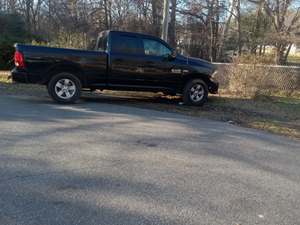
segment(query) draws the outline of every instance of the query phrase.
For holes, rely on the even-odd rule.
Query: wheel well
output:
[[[65,73],[70,73],[77,77],[81,82],[82,86],[85,86],[86,82],[82,69],[80,67],[71,65],[60,65],[50,69],[47,74],[47,78],[44,83],[47,84],[48,84],[52,77],[57,74],[60,73],[67,72]]]
[[[184,84],[182,88],[183,91],[185,85],[192,80],[196,79],[200,79],[204,81],[207,86],[209,85],[209,79],[208,75],[200,74],[201,75],[197,74],[192,74],[194,75],[190,75],[184,78],[183,83]]]

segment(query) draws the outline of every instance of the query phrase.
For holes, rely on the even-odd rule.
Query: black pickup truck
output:
[[[196,58],[186,57],[175,52],[167,43],[160,39],[152,36],[142,34],[116,31],[105,31],[100,33],[94,51],[55,48],[35,46],[16,44],[15,61],[15,67],[12,71],[12,78],[14,82],[43,84],[47,86],[50,96],[59,103],[72,103],[78,100],[82,90],[110,89],[113,90],[144,91],[161,92],[172,95],[181,94],[185,103],[192,105],[202,105],[207,101],[208,93],[217,93],[218,89],[218,83],[214,81],[213,76],[215,68],[210,62]]]

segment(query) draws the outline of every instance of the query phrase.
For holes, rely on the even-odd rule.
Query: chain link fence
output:
[[[279,95],[290,96],[295,95],[300,96],[300,67],[292,66],[261,65],[255,64],[235,64],[219,63],[215,63],[218,69],[218,74],[217,72],[216,78],[220,83],[220,87],[221,91],[246,96],[254,96],[259,94],[268,95],[281,94]]]

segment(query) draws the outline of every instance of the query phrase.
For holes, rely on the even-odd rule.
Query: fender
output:
[[[84,72],[78,64],[70,62],[65,62],[61,63],[58,63],[53,65],[47,70],[45,74],[46,74],[43,83],[46,84],[47,84],[54,75],[61,72],[69,72],[78,77],[81,82],[82,82],[82,86],[85,86],[87,82],[86,79],[85,75],[84,77]]]

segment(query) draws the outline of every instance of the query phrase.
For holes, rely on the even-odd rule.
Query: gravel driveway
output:
[[[56,105],[47,98],[12,96],[0,96],[0,225],[86,225],[185,224],[233,225],[256,224],[287,225],[300,224],[300,142],[254,130],[238,127],[233,125],[174,114],[123,106],[92,100],[74,105]]]

